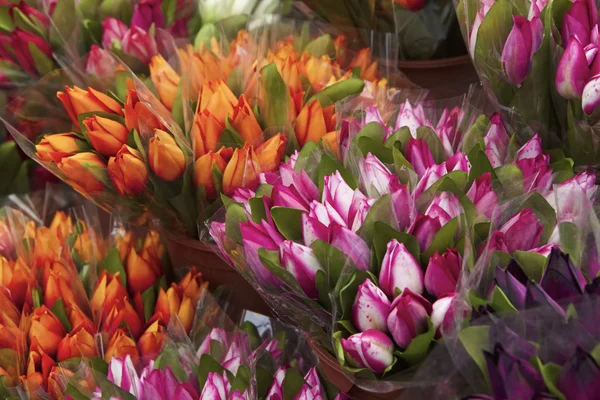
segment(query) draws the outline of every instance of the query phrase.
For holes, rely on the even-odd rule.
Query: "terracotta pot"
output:
[[[328,380],[341,391],[347,393],[351,398],[363,400],[387,400],[398,399],[402,391],[399,390],[387,393],[376,393],[368,392],[360,388],[350,381],[337,360],[333,355],[314,340],[309,340],[308,342],[311,348],[318,357],[319,361],[318,367]]]
[[[469,55],[464,55],[455,57],[435,60],[417,61],[398,61],[398,67],[412,82],[421,87],[430,90],[433,96],[443,98],[454,97],[466,93],[470,85],[479,81],[477,73],[472,63]]]
[[[174,270],[188,268],[194,266],[209,282],[210,289],[214,289],[220,286],[226,286],[230,291],[229,302],[238,310],[248,310],[265,315],[271,316],[273,312],[246,279],[217,255],[218,247],[210,243],[164,234]]]

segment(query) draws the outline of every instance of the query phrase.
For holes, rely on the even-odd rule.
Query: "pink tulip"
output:
[[[416,216],[416,208],[414,199],[407,186],[400,183],[397,177],[393,177],[396,179],[391,179],[390,184],[391,199],[393,204],[396,219],[398,223],[398,229],[403,230],[409,227],[413,222]]]
[[[111,77],[115,72],[118,64],[116,60],[111,56],[109,52],[105,50],[94,44],[93,44],[90,51],[86,64],[86,73],[94,75],[101,77]]]
[[[417,138],[417,129],[422,126],[432,127],[431,122],[425,117],[423,108],[420,104],[413,108],[413,107],[408,100],[400,106],[399,114],[397,118],[394,130],[397,130],[405,126],[409,128],[413,138]]]
[[[258,224],[252,221],[244,223],[240,223],[240,228],[246,261],[259,283],[272,286],[278,286],[280,282],[263,264],[259,257],[258,250],[262,248],[272,251],[278,251],[280,246],[284,240],[283,236],[272,226],[263,220]]]
[[[154,37],[146,31],[136,26],[132,26],[125,34],[122,39],[121,44],[124,54],[135,57],[145,64],[148,64],[153,57],[158,54],[157,44]]]
[[[355,300],[352,309],[352,320],[355,327],[360,331],[365,331],[371,329],[379,330],[383,332],[387,332],[387,320],[390,310],[391,304],[384,292],[371,281],[367,279],[359,286]]]
[[[283,399],[283,385],[286,374],[287,367],[281,366],[275,373],[273,377],[273,381],[266,396],[266,399]]]
[[[293,166],[282,163],[279,170],[282,184],[289,187],[294,187],[298,193],[302,196],[303,202],[310,203],[311,201],[319,199],[319,190],[304,170],[297,172],[293,169]]]
[[[437,218],[433,218],[423,214],[419,214],[410,228],[409,233],[415,237],[419,243],[421,250],[424,251],[428,249],[431,244],[436,233],[440,230],[441,226],[440,220]]]
[[[506,246],[509,253],[519,250],[529,250],[538,246],[543,230],[543,225],[539,222],[537,217],[531,209],[524,209],[511,218],[500,228],[500,232],[505,235]]]
[[[314,254],[312,248],[287,240],[280,246],[280,258],[283,267],[291,273],[298,282],[300,286],[306,295],[311,298],[318,298],[318,293],[315,284],[315,278],[318,271],[323,269]]]
[[[333,224],[331,228],[331,245],[335,247],[350,257],[357,267],[362,270],[368,270],[370,263],[370,250],[368,246],[360,236],[345,227]]]
[[[38,67],[30,51],[30,47],[35,47],[51,60],[53,52],[52,48],[48,42],[43,38],[32,33],[16,27],[10,34],[0,34],[0,44],[2,48],[0,54],[4,58],[10,60],[19,65],[30,75],[35,77],[39,76]]]
[[[471,187],[467,193],[467,197],[472,201],[476,209],[477,215],[485,215],[490,221],[498,204],[498,197],[493,189],[491,179],[491,173],[488,172],[481,175],[478,179],[474,181]]]
[[[448,171],[449,172],[458,171],[469,172],[471,167],[471,166],[465,154],[461,152],[456,152],[454,155],[444,162]]]
[[[520,86],[530,72],[533,58],[541,44],[543,35],[543,25],[537,16],[530,21],[524,17],[518,15],[513,17],[513,27],[504,45],[501,58],[502,62],[508,81],[515,86]]]
[[[312,217],[306,214],[302,214],[302,227],[303,241],[305,245],[310,246],[314,241],[319,240],[328,243],[329,241],[329,236],[330,232],[328,226],[320,222],[318,218]]]
[[[424,287],[424,283],[423,272],[419,263],[407,249],[403,243],[399,243],[396,239],[392,239],[387,245],[386,253],[383,260],[379,277],[380,286],[383,291],[390,299],[394,299],[396,289],[403,291],[407,288],[414,292],[419,294],[423,293]]]
[[[592,27],[590,19],[588,1],[579,0],[574,2],[573,3],[568,12],[564,15],[561,33],[561,38],[564,44],[572,38],[576,38],[584,46],[590,43],[590,34]]]
[[[600,104],[600,73],[592,77],[586,84],[583,90],[582,97],[582,106],[583,110],[587,115],[591,115],[596,109]],[[600,56],[596,59],[600,60]]]
[[[420,295],[407,288],[396,298],[392,304],[390,314],[387,321],[388,328],[397,345],[403,349],[407,348],[412,340],[417,336],[427,331],[428,327],[427,322],[427,318],[431,315],[432,307],[428,301]]]
[[[112,17],[110,17],[105,19],[102,23],[103,34],[102,35],[102,47],[108,50],[112,49],[113,41],[121,42],[128,30],[128,27],[121,21]]]
[[[447,158],[451,157],[462,144],[462,132],[459,131],[458,128],[464,116],[464,111],[458,107],[456,107],[450,111],[446,108],[443,113],[437,125],[436,130],[444,147]]]
[[[203,354],[210,354],[211,344],[213,342],[217,342],[221,344],[225,347],[229,347],[229,341],[227,333],[224,329],[218,328],[213,328],[203,341],[196,353],[196,355],[199,359]]]
[[[390,181],[398,178],[377,158],[370,153],[364,158],[359,159],[360,181],[362,190],[372,197],[378,197],[390,193]]]
[[[485,148],[485,152],[493,168],[496,168],[502,166],[506,160],[508,148],[509,138],[503,123],[502,118],[498,113],[494,113],[490,119],[491,125],[484,139]]]
[[[575,37],[571,37],[558,65],[555,81],[557,92],[563,97],[567,99],[578,99],[582,97],[583,92],[585,85],[589,78],[590,73],[586,56],[582,43]]]
[[[381,116],[377,107],[375,106],[369,106],[365,111],[362,123],[363,126],[369,124],[367,123],[375,122],[381,125],[384,129],[386,133],[384,140],[387,140],[388,136],[392,133],[393,129],[389,128],[383,120]]]
[[[324,177],[324,186],[322,198],[323,203],[327,202],[332,205],[342,218],[344,221],[348,221],[348,215],[354,196],[354,192],[344,180],[338,170],[334,174]]]
[[[552,174],[553,172],[549,165],[549,156],[547,155],[541,154],[535,158],[528,158],[517,161],[516,164],[523,173],[524,185],[524,191],[525,193],[536,190],[543,194],[550,190],[552,183]]]
[[[427,169],[436,164],[427,144],[424,139],[416,139],[410,138],[406,148],[406,159],[412,166],[419,177],[422,177]]]
[[[529,140],[526,144],[519,149],[517,153],[517,161],[530,158],[535,158],[543,154],[542,145],[541,140],[538,134],[535,134],[533,138]]]
[[[346,360],[349,364],[358,368],[368,368],[376,374],[381,374],[393,363],[394,359],[393,353],[394,349],[394,345],[391,339],[385,334],[377,330],[368,330],[364,332],[355,334],[346,339],[341,339],[341,345],[344,350]]]
[[[415,200],[419,198],[420,195],[435,183],[442,177],[448,173],[447,168],[445,163],[438,165],[434,165],[427,169],[423,175],[420,179],[413,193],[413,196]]]
[[[463,212],[460,202],[457,196],[448,192],[442,192],[435,197],[425,212],[426,216],[439,220],[441,227],[459,215]]]
[[[440,298],[434,303],[432,307],[431,320],[436,330],[436,337],[440,337],[444,332],[448,332],[452,327],[454,320],[454,305],[457,294],[455,293],[450,293],[445,296]]]
[[[157,28],[164,28],[165,22],[160,0],[142,0],[135,5],[133,15],[131,19],[131,26],[137,26],[146,31],[150,29],[153,24]]]
[[[451,293],[456,291],[456,287],[462,266],[462,258],[456,249],[450,249],[441,255],[436,252],[430,259],[425,274],[424,282],[427,292],[433,296],[439,298],[446,294]]]

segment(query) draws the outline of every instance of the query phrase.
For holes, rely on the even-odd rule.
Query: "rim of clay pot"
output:
[[[429,60],[420,60],[410,61],[404,60],[398,61],[398,67],[401,69],[414,69],[431,68],[429,69],[438,68],[444,68],[452,66],[456,66],[471,63],[471,57],[467,54],[465,55],[441,59]]]
[[[191,239],[187,237],[174,234],[166,230],[162,230],[161,232],[165,237],[166,240],[178,243],[194,249],[210,252],[214,252],[214,249],[217,249],[217,245],[212,243],[207,242],[196,239]]]

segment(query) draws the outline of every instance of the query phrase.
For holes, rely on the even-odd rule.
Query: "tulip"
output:
[[[498,197],[493,189],[491,179],[491,173],[488,172],[481,175],[478,179],[474,181],[471,187],[467,193],[467,197],[472,201],[476,209],[477,215],[484,215],[491,220],[494,212],[498,204]]]
[[[436,251],[430,259],[425,273],[424,282],[427,292],[433,296],[439,298],[446,294],[455,292],[462,265],[462,258],[456,249],[450,249],[441,255]]]
[[[174,400],[196,400],[200,398],[194,386],[188,383],[182,383],[184,384],[179,384],[175,390],[174,395]],[[185,36],[187,35],[182,35]]]
[[[40,349],[53,358],[56,354],[58,349],[58,345],[66,334],[65,328],[58,318],[45,306],[42,305],[34,310],[31,321],[31,325],[29,333],[30,348],[33,350]]]
[[[394,0],[396,4],[398,4],[407,9],[414,12],[421,10],[425,5],[425,0]]]
[[[211,343],[216,342],[220,343],[225,347],[230,347],[227,333],[224,329],[220,328],[212,328],[209,334],[205,338],[198,349],[195,355],[199,358],[205,354],[210,354],[211,347]]]
[[[565,312],[557,302],[548,295],[540,285],[532,281],[527,281],[527,290],[525,300],[525,309],[538,308],[543,308],[550,310],[556,314],[555,316],[559,318],[565,318],[566,314]]]
[[[458,149],[462,143],[462,134],[458,128],[464,117],[465,112],[458,107],[454,107],[450,112],[445,108],[436,128],[436,130],[445,150],[447,158],[455,154],[455,149]]]
[[[225,127],[211,114],[206,110],[195,115],[194,122],[191,133],[194,140],[194,151],[196,157],[200,157],[211,151],[215,151],[220,137]]]
[[[585,85],[582,94],[582,106],[583,110],[588,116],[592,114],[600,104],[600,75],[594,75]]]
[[[513,85],[519,87],[523,82],[529,73],[531,68],[533,57],[539,48],[541,44],[543,36],[543,25],[537,16],[530,21],[524,17],[518,15],[513,17],[513,26],[510,33],[507,38],[503,49],[501,59],[508,81]]]
[[[324,204],[313,200],[309,206],[309,216],[317,219],[321,222],[328,227],[334,224],[342,226],[347,227],[346,221],[334,207],[326,200]]]
[[[592,26],[591,16],[589,14],[589,5],[587,1],[574,1],[568,12],[564,14],[563,22],[561,32],[560,32],[563,43],[565,43],[572,38],[576,39],[585,46],[590,42],[590,34]]]
[[[348,219],[348,226],[353,232],[357,232],[362,226],[372,206],[376,203],[376,199],[369,199],[364,196],[358,189],[354,193],[352,202],[349,210]]]
[[[124,111],[125,125],[128,130],[136,129],[137,132],[145,138],[156,129],[162,129],[163,126],[155,115],[146,105],[139,100],[137,92],[134,90],[128,90],[128,92],[124,107]]]
[[[369,247],[362,238],[348,228],[339,225],[333,224],[331,228],[330,244],[338,249],[348,256],[353,261],[357,268],[368,271],[370,263],[370,251]]]
[[[112,49],[115,42],[120,43],[128,29],[127,25],[118,19],[110,17],[102,21],[102,47],[108,50]]]
[[[323,392],[321,384],[316,367],[312,367],[305,376],[304,379],[306,383],[305,387],[309,388],[312,395],[318,398],[317,396],[323,397]],[[312,398],[311,396],[307,398]]]
[[[538,246],[543,230],[543,225],[539,222],[537,217],[531,209],[524,209],[510,219],[501,227],[500,232],[504,234],[506,239],[506,246],[510,254],[518,250],[528,250]]]
[[[540,393],[545,391],[545,386],[541,374],[530,364],[529,360],[523,360],[516,357],[504,349],[500,344],[496,344],[493,353],[483,352],[487,364],[488,374],[490,377],[492,390],[495,398],[533,398],[536,393]]]
[[[318,271],[323,269],[313,252],[311,248],[286,239],[280,246],[280,258],[283,267],[291,273],[298,282],[300,286],[306,295],[311,298],[318,298],[318,293],[315,284],[315,278]]]
[[[161,101],[168,110],[171,110],[178,94],[178,89],[180,81],[180,77],[175,71],[164,59],[161,55],[158,55],[151,58],[149,65],[151,79],[158,92]]]
[[[582,45],[577,38],[571,37],[568,42],[567,46],[558,66],[556,76],[556,90],[561,96],[567,99],[576,99],[581,98],[586,83],[590,75],[586,55]]]
[[[223,192],[227,195],[231,195],[237,188],[246,187],[253,188],[258,182],[258,176],[261,172],[260,161],[252,146],[247,144],[242,148],[236,148],[233,154],[223,173]]]
[[[305,197],[297,190],[295,186],[286,186],[279,184],[274,186],[272,192],[271,196],[274,206],[278,206],[282,207],[293,208],[306,211],[308,212],[310,206]],[[314,202],[319,205],[322,204]]]
[[[76,290],[70,280],[74,271],[66,269],[59,261],[55,261],[52,266],[47,266],[44,270],[43,289],[44,287],[44,304],[50,308],[55,304],[58,299],[62,299],[65,306],[71,306],[77,304],[77,299],[75,294]]]
[[[87,134],[94,148],[101,154],[105,156],[114,156],[128,140],[129,132],[126,127],[122,125],[118,122],[110,119],[94,115],[93,117],[87,118],[83,121],[83,123],[87,130]]]
[[[320,139],[328,133],[335,130],[336,120],[333,106],[322,108],[321,104],[317,101],[314,101],[304,106],[298,115],[296,121],[294,128],[297,140],[300,146],[304,146],[307,142],[319,142]]]
[[[134,248],[131,248],[125,267],[126,271],[128,288],[132,292],[142,292],[155,284],[159,280],[162,275],[162,271],[160,259],[153,257],[145,248],[139,255]]]
[[[391,339],[385,334],[377,330],[368,330],[364,332],[355,334],[346,339],[341,339],[341,344],[345,354],[346,361],[351,365],[358,368],[368,368],[376,374],[382,374],[389,366],[393,364],[394,358],[393,353],[394,349],[394,345]]]
[[[549,166],[549,155],[540,154],[537,158],[529,158],[517,161],[516,164],[522,171],[525,185],[524,186],[524,190],[526,193],[533,190],[537,190],[545,194],[552,187],[552,170]]]
[[[29,398],[34,397],[31,394],[41,389],[45,390],[47,386],[47,380],[52,369],[56,364],[52,358],[42,350],[39,349],[30,351],[28,357],[26,375],[24,378],[26,389],[30,394]]]
[[[361,75],[360,76],[361,79],[369,81],[375,81],[378,77],[378,61],[372,61],[371,53],[371,49],[367,48],[362,48],[350,63],[348,69],[360,68]]]
[[[329,242],[329,230],[327,226],[320,222],[318,218],[311,217],[303,212],[302,217],[302,230],[303,240],[304,244],[310,246],[314,241],[319,240],[325,242]]]
[[[440,179],[440,178],[448,173],[447,169],[444,163],[440,165],[434,165],[427,169],[420,179],[413,193],[413,198],[418,199],[421,194]]]
[[[58,345],[57,360],[59,362],[71,359],[77,357],[89,358],[94,357],[97,355],[96,345],[94,337],[83,327],[79,327],[66,335]]]
[[[170,134],[160,129],[155,129],[153,137],[149,140],[148,162],[153,172],[160,178],[170,182],[176,180],[182,175],[186,168],[186,162],[184,153],[175,140]]]
[[[121,48],[124,54],[134,57],[141,61],[142,63],[147,64],[151,61],[154,56],[158,54],[158,49],[156,41],[152,34],[137,26],[131,26],[124,35],[121,42]]]
[[[427,300],[418,294],[413,292],[407,287],[393,302],[391,306],[391,310],[387,320],[387,325],[389,330],[397,345],[404,349],[408,347],[411,341],[417,336],[427,331],[428,327],[427,319],[432,314],[432,306]]]
[[[497,267],[496,266],[495,282],[508,298],[513,306],[519,310],[525,310],[525,302],[527,289],[524,284],[517,279],[510,271]]]
[[[458,171],[469,172],[471,167],[471,166],[465,154],[461,152],[456,152],[456,154],[444,162],[445,166],[446,164],[446,168],[449,172]]]
[[[57,96],[67,111],[73,122],[78,126],[78,115],[91,112],[105,112],[123,115],[121,105],[109,96],[90,87],[88,87],[87,91],[75,86],[72,89],[67,86],[64,92],[58,92]]]
[[[246,108],[245,99],[238,100],[223,79],[207,82],[202,86],[199,98],[198,111],[200,113],[207,111],[214,116],[221,126],[225,126],[227,118],[233,115],[236,104],[248,114],[252,111]],[[243,122],[249,122],[248,119]]]
[[[110,362],[114,358],[118,358],[123,359],[128,356],[129,356],[136,360],[139,355],[135,342],[131,337],[129,337],[123,329],[117,329],[112,335],[105,350],[104,359],[106,362]]]
[[[103,319],[113,307],[116,301],[127,297],[127,291],[121,282],[120,273],[116,273],[111,275],[104,271],[101,275],[91,297],[90,302],[95,319]]]
[[[232,122],[232,125],[246,143],[252,144],[256,144],[262,135],[262,129],[253,111],[244,96],[242,95],[239,100],[238,104],[233,109],[233,113],[231,118]]]
[[[423,139],[418,139],[410,138],[406,148],[406,158],[411,164],[413,168],[419,177],[422,177],[427,169],[436,164],[430,151],[427,142]]]
[[[427,209],[424,215],[439,220],[441,227],[462,213],[462,209],[458,197],[451,193],[447,192],[443,192],[435,197]]]
[[[85,68],[86,73],[100,77],[112,77],[117,69],[118,65],[117,61],[113,58],[109,52],[95,44],[93,44],[90,49],[90,53],[89,53]]]
[[[517,151],[517,161],[525,159],[534,159],[543,154],[542,145],[540,137],[536,133],[532,139],[531,139],[523,146]]]
[[[20,308],[21,308],[26,300],[31,284],[31,280],[30,276],[32,272],[25,262],[20,259],[16,262],[9,261],[2,257],[0,257],[0,282],[3,287],[7,289],[10,298],[13,304]]]
[[[52,55],[53,51],[51,45],[43,38],[29,31],[17,27],[9,34],[1,34],[0,39],[9,50],[5,49],[1,52],[3,57],[16,65],[21,66],[31,77],[36,77],[48,72],[48,66],[42,64],[38,61],[42,56],[43,60],[53,64],[53,60]],[[35,58],[31,51],[32,47],[33,48],[37,50]]]
[[[370,197],[378,197],[382,195],[390,193],[390,181],[394,179],[395,177],[385,165],[376,157],[369,152],[366,157],[359,159],[359,164],[361,187]]]
[[[354,325],[358,330],[363,332],[372,329],[378,330],[387,333],[387,319],[390,312],[391,304],[383,291],[374,284],[371,280],[367,279],[358,288],[357,294],[352,307],[352,320]]]
[[[440,218],[434,217],[430,217],[423,214],[419,214],[416,218],[412,226],[410,228],[408,232],[416,238],[419,244],[421,249],[425,250],[429,248],[436,234],[441,228]]]
[[[600,378],[600,368],[594,358],[588,353],[579,347],[577,347],[573,356],[563,368],[557,380],[556,385],[557,389],[568,399],[591,399],[596,397],[600,388],[599,380]]]
[[[170,366],[166,366],[164,370],[158,369],[154,369],[152,365],[148,365],[142,372],[140,376],[140,384],[141,382],[143,396],[139,397],[160,400],[168,400],[172,399],[177,387],[180,386],[172,371]],[[195,394],[195,390],[192,387],[192,390]],[[187,391],[186,387],[183,388]]]
[[[416,210],[414,198],[410,193],[408,186],[401,184],[396,176],[390,180],[390,189],[391,199],[394,207],[395,217],[398,223],[398,229],[403,230],[409,227],[414,221],[416,214]]]
[[[284,241],[283,237],[273,226],[269,225],[266,221],[262,220],[259,224],[250,221],[246,223],[240,223],[240,228],[246,261],[259,283],[270,285],[277,285],[278,281],[262,263],[259,257],[258,250],[263,247],[265,250],[274,251],[278,250]]]
[[[456,293],[449,293],[435,301],[432,306],[431,320],[436,330],[436,337],[440,337],[444,332],[448,332],[452,327],[454,320],[454,302],[456,297]]]
[[[133,15],[131,19],[131,26],[137,26],[147,31],[154,25],[157,28],[164,28],[165,24],[163,12],[161,8],[161,2],[154,0],[143,0],[136,4],[134,8]]]
[[[95,332],[97,327],[87,315],[76,305],[70,305],[72,306],[66,307],[67,315],[70,324],[75,331],[80,327],[84,329],[88,332]]]
[[[400,106],[399,113],[396,122],[394,130],[397,130],[405,126],[409,128],[413,138],[417,139],[417,128],[424,126],[432,127],[431,122],[425,117],[423,108],[420,104],[413,108],[413,107],[408,100]]]
[[[17,311],[11,303],[11,307],[5,310],[0,311],[0,345],[2,349],[11,349],[22,355],[25,351],[26,341],[25,334],[18,325],[19,323],[18,319],[15,319],[14,313]]]
[[[263,143],[255,150],[258,160],[261,172],[265,173],[272,172],[277,170],[285,153],[287,138],[281,134],[277,134]]]
[[[380,286],[385,294],[390,298],[395,298],[396,289],[403,291],[408,288],[413,292],[419,294],[423,293],[424,285],[423,273],[419,264],[412,254],[408,251],[403,243],[399,243],[395,238],[387,244],[387,250],[383,260],[379,278]]]
[[[124,358],[117,358],[115,357],[109,360],[108,376],[107,377],[109,381],[114,383],[115,385],[137,397],[142,395],[142,388],[140,380],[132,361],[131,355],[127,354]]]
[[[370,106],[365,110],[361,126],[364,126],[372,122],[375,122],[381,125],[384,129],[386,133],[385,141],[387,137],[392,133],[393,129],[386,126],[386,124],[380,114],[379,109],[375,106]]]
[[[173,286],[166,291],[161,288],[159,292],[155,310],[156,315],[159,315],[163,323],[167,325],[172,317],[176,317],[178,322],[187,333],[191,330],[194,320],[195,310],[197,303],[194,302],[193,299],[180,293],[181,289],[176,286]],[[202,293],[204,289],[199,292]]]
[[[148,173],[146,165],[139,151],[124,144],[121,149],[117,152],[116,156],[109,159],[107,169],[111,181],[119,193],[126,196],[134,196],[144,191],[148,182]]]
[[[194,168],[194,181],[196,186],[200,186],[203,185],[208,200],[215,200],[217,197],[217,193],[213,176],[213,172],[216,169],[222,173],[225,169],[227,165],[227,161],[221,155],[223,148],[216,153],[211,151],[197,159]]]
[[[73,134],[69,133],[57,134],[45,135],[40,142],[40,143],[36,145],[36,154],[42,161],[59,163],[64,158],[72,155],[80,151],[84,144],[83,141]]]
[[[113,335],[122,324],[126,324],[131,335],[136,338],[140,335],[143,328],[143,323],[140,316],[129,301],[125,298],[123,299],[117,299],[104,318],[102,322],[103,331]]]
[[[540,285],[551,298],[557,301],[568,300],[578,298],[583,294],[584,288],[587,283],[582,273],[573,263],[568,255],[561,253],[560,249],[556,249],[551,251]]]

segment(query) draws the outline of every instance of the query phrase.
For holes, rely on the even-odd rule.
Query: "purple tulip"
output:
[[[448,192],[440,192],[433,200],[425,212],[425,216],[439,220],[441,227],[462,213],[462,207],[457,196]]]
[[[500,229],[500,232],[505,235],[506,245],[509,253],[519,250],[529,250],[538,246],[543,230],[543,226],[531,209],[528,208],[521,211],[508,220]]]
[[[476,209],[477,215],[485,215],[490,221],[498,204],[498,197],[494,191],[491,179],[491,173],[488,172],[481,175],[478,179],[473,182],[473,184],[467,193],[467,197],[472,201]]]
[[[183,383],[178,385],[174,393],[173,400],[198,400],[199,396],[196,390],[192,384],[188,383]]]
[[[419,244],[422,251],[427,250],[431,244],[436,234],[442,226],[438,218],[433,218],[423,214],[419,214],[410,228],[409,233],[414,236],[417,240]]]
[[[493,168],[499,167],[503,165],[506,159],[508,150],[509,138],[503,123],[502,118],[499,113],[495,113],[490,117],[491,126],[484,138],[485,152]]]
[[[558,303],[548,295],[540,285],[532,281],[527,281],[527,290],[525,300],[525,308],[529,309],[534,308],[543,308],[549,309],[553,311],[558,315],[565,318],[566,315],[564,311]]]
[[[455,154],[456,149],[460,148],[462,141],[462,132],[459,131],[458,128],[464,116],[464,112],[460,107],[455,107],[450,111],[446,108],[445,108],[436,128],[436,130],[445,150],[446,155],[448,158]]]
[[[525,308],[526,290],[527,292],[526,286],[522,283],[509,271],[496,266],[495,281],[496,285],[502,290],[514,307],[518,310],[524,310]]]
[[[284,240],[282,235],[272,226],[263,220],[258,224],[252,221],[244,223],[240,223],[240,228],[245,257],[248,265],[253,272],[258,282],[262,284],[273,286],[277,286],[280,282],[262,263],[257,252],[261,248],[272,251],[277,251]]]
[[[569,255],[562,253],[557,249],[551,251],[544,274],[541,280],[540,285],[546,293],[556,301],[568,300],[578,298],[582,295],[585,287],[587,283],[583,275],[577,267],[572,262]]]
[[[136,26],[132,26],[125,34],[122,39],[121,44],[124,54],[135,57],[145,64],[149,63],[152,58],[153,57],[158,54],[157,44],[155,38],[148,32]]]
[[[541,154],[535,158],[528,158],[517,161],[516,164],[522,172],[524,180],[524,189],[525,193],[536,190],[543,194],[548,192],[552,185],[552,174],[553,172],[549,165],[549,156],[547,155]]]
[[[578,347],[572,359],[562,368],[562,372],[558,377],[556,385],[558,389],[567,399],[593,399],[597,397],[600,392],[600,367],[593,357],[588,353]]]
[[[379,330],[383,332],[387,332],[387,319],[390,312],[391,304],[384,292],[371,281],[367,279],[359,286],[355,300],[352,309],[352,318],[354,326],[360,331],[366,331],[372,329]]]
[[[428,327],[427,320],[432,312],[432,305],[423,297],[407,288],[393,301],[390,314],[387,320],[388,329],[397,345],[403,349],[407,348],[412,340],[417,336],[427,331]]]
[[[529,140],[526,144],[519,149],[517,153],[517,161],[525,159],[536,159],[539,155],[543,155],[542,145],[541,140],[538,134],[535,134],[533,138]]]
[[[319,190],[303,169],[300,173],[296,172],[291,164],[282,163],[279,170],[281,178],[281,182],[286,186],[293,186],[299,194],[303,196],[305,202],[310,203],[311,201],[319,199]]]
[[[394,130],[397,130],[405,126],[409,128],[413,138],[417,138],[417,128],[424,126],[433,127],[430,121],[425,117],[423,108],[420,104],[413,108],[413,107],[407,99],[400,107]]]
[[[213,328],[207,337],[203,341],[197,351],[196,355],[199,359],[203,354],[210,354],[211,344],[212,342],[216,342],[220,343],[225,347],[229,347],[229,341],[227,333],[224,329],[218,328]]]
[[[590,34],[592,27],[589,14],[589,7],[587,1],[580,0],[574,2],[568,12],[564,15],[561,33],[561,38],[564,44],[565,43],[572,38],[576,38],[581,43],[585,46],[590,42]]]
[[[431,320],[436,330],[436,337],[441,337],[443,333],[448,332],[452,329],[454,321],[455,304],[455,300],[457,296],[457,293],[449,293],[444,296],[439,298],[433,303],[432,307]]]
[[[110,54],[107,50],[105,50],[94,44],[91,48],[86,64],[86,73],[94,75],[101,77],[111,77],[115,72],[117,65],[118,65],[116,61]]]
[[[130,355],[126,355],[125,359],[113,358],[109,364],[108,375],[108,380],[117,386],[126,391],[139,398],[143,395],[142,386],[139,377],[131,359]]]
[[[103,34],[102,35],[102,47],[108,50],[112,49],[114,41],[121,42],[128,30],[128,27],[121,21],[112,17],[110,17],[105,19],[102,23]]]
[[[462,266],[462,258],[456,249],[450,249],[441,255],[436,251],[429,261],[425,274],[424,281],[425,287],[428,293],[437,298],[441,297],[446,294],[455,292],[460,273]]]
[[[600,104],[600,73],[592,77],[585,85],[582,95],[582,106],[583,110],[587,115],[591,115],[594,111]]]
[[[273,381],[265,398],[268,399],[283,399],[283,384],[286,374],[287,367],[281,366],[275,373],[273,377]]]
[[[414,257],[406,248],[404,244],[400,243],[395,239],[387,243],[387,250],[382,263],[379,279],[380,286],[384,293],[390,298],[394,299],[396,288],[402,291],[408,289],[418,294],[422,294],[424,289],[424,279],[422,270],[419,263]]]
[[[308,246],[312,245],[313,241],[320,240],[327,243],[329,242],[330,231],[327,225],[320,222],[318,218],[312,217],[307,214],[302,214],[302,231],[304,244]]]
[[[524,17],[518,15],[513,17],[513,27],[506,40],[502,53],[501,59],[508,81],[515,86],[520,86],[530,72],[533,58],[541,44],[543,33],[543,26],[538,17],[534,17],[531,21]]]
[[[423,139],[418,139],[410,138],[406,148],[406,159],[412,166],[419,177],[422,177],[427,169],[436,164],[434,159],[429,149],[427,142]]]
[[[558,66],[556,76],[556,88],[558,93],[563,97],[567,99],[577,99],[582,97],[584,87],[589,78],[590,73],[587,60],[583,46],[576,37],[570,37],[568,44]]]
[[[362,238],[355,233],[345,227],[333,224],[331,228],[331,245],[335,247],[350,257],[351,260],[355,263],[356,267],[362,270],[368,270],[370,263],[370,251],[369,247]]]
[[[159,400],[169,400],[173,398],[173,395],[180,384],[175,377],[169,365],[164,370],[156,369],[146,367],[140,376],[140,380],[142,387],[143,395],[138,398],[149,398]]]
[[[131,19],[131,26],[136,26],[146,31],[150,29],[153,24],[157,28],[164,28],[165,24],[163,12],[161,8],[161,0],[142,0],[135,5],[133,15]]]
[[[398,223],[398,229],[403,230],[409,227],[413,222],[416,216],[416,208],[413,196],[411,195],[408,187],[401,184],[397,177],[394,177],[390,182],[390,192],[395,214],[395,217]]]
[[[487,370],[493,393],[495,398],[500,399],[518,398],[521,399],[532,399],[536,393],[543,392],[545,389],[544,381],[540,373],[530,364],[529,360],[522,360],[507,352],[500,344],[496,344],[493,354],[484,350],[484,356],[487,363]]]
[[[446,160],[443,164],[445,164],[448,172],[457,171],[469,172],[471,167],[470,163],[468,159],[464,153],[460,152],[456,152],[453,156]]]
[[[283,267],[291,273],[298,282],[300,286],[306,295],[311,298],[318,298],[318,293],[315,284],[316,272],[323,269],[315,256],[311,248],[288,240],[285,240],[280,247],[280,259]]]
[[[271,197],[275,206],[278,206],[303,210],[309,212],[309,205],[295,187],[291,186],[286,186],[279,184],[274,186],[272,192]]]
[[[370,153],[364,158],[359,159],[359,166],[361,187],[365,193],[371,197],[378,197],[391,192],[390,187],[390,182],[398,178],[377,158]]]
[[[358,368],[367,368],[377,374],[381,374],[393,363],[394,359],[393,353],[394,349],[394,344],[390,338],[382,332],[377,330],[367,330],[367,331],[355,334],[346,339],[341,339],[341,344],[344,351],[346,360],[349,364]]]

